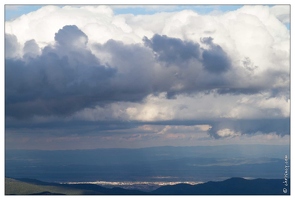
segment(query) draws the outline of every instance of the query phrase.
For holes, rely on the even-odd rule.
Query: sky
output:
[[[220,5],[194,6],[158,5],[154,6],[114,5],[104,6],[84,5],[18,6],[5,6],[5,145],[7,149],[85,149],[121,147],[126,148],[137,148],[155,146],[182,146],[248,144],[288,145],[290,141],[290,5],[240,5],[232,6]]]

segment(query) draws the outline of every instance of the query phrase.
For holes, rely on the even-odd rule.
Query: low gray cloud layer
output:
[[[263,133],[261,134],[275,133],[282,136],[291,134],[290,133],[290,119],[288,118],[279,118],[275,119],[248,119],[238,120],[226,119],[211,122],[212,127],[209,131],[209,133],[212,137],[216,138],[220,138],[221,137],[218,133],[218,131],[227,129],[236,133],[244,134],[248,134]]]

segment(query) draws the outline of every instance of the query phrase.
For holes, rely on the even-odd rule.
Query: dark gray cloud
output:
[[[166,35],[160,36],[162,35],[155,34],[150,40],[146,37],[143,38],[144,44],[148,47],[152,49],[156,54],[157,59],[161,61],[167,62],[169,64],[182,64],[192,58],[199,59],[200,55],[200,45],[197,43],[187,41],[183,41],[180,39],[167,37]]]
[[[6,71],[6,115],[23,118],[35,115],[67,115],[83,108],[92,106],[97,101],[102,101],[107,89],[104,87],[108,87],[110,77],[114,75],[115,70],[109,69],[99,65],[90,67],[86,70],[71,70],[66,60],[60,59],[54,54],[39,57],[39,59],[34,60],[34,68],[26,69],[29,66],[23,62],[17,61],[6,61],[10,66]],[[50,61],[55,61],[53,66]],[[51,60],[47,62],[46,60]]]
[[[16,37],[12,35],[6,35],[5,51],[7,55],[5,62],[5,100],[6,116],[25,119],[36,115],[43,116],[67,116],[88,107],[101,106],[118,101],[127,101],[138,102],[144,99],[147,95],[152,94],[156,95],[162,92],[166,92],[168,98],[172,98],[179,94],[192,94],[198,92],[212,92],[221,94],[232,93],[256,93],[261,91],[274,89],[270,80],[280,73],[270,73],[271,77],[264,79],[262,84],[245,84],[248,79],[244,72],[232,68],[230,59],[219,45],[213,43],[213,38],[204,38],[200,41],[207,45],[207,49],[200,48],[200,44],[166,36],[154,35],[151,39],[143,38],[145,45],[133,44],[127,45],[111,39],[104,44],[93,45],[96,51],[108,54],[110,58],[107,63],[103,63],[87,48],[88,36],[75,26],[65,26],[55,34],[55,44],[46,46],[41,51],[34,40],[26,41],[23,50],[23,58],[16,58],[13,52],[19,48]]]
[[[111,56],[111,60],[108,64],[117,70],[116,76],[112,80],[112,84],[109,90],[114,99],[118,101],[140,101],[149,94],[154,92],[154,85],[155,80],[154,71],[154,66],[155,64],[152,53],[147,49],[135,44],[136,45],[126,45],[121,42],[110,40],[102,45],[98,44],[94,47],[99,51],[109,53]]]
[[[165,70],[162,75],[158,75],[163,71],[157,72],[158,78],[156,87],[167,86],[163,90],[167,92],[167,98],[174,98],[177,94],[184,93],[188,94],[198,92],[209,92],[214,89],[228,87],[231,85],[233,80],[229,80],[227,76],[221,72],[225,72],[231,67],[230,60],[220,46],[213,43],[211,38],[203,38],[202,42],[208,46],[208,49],[201,48],[199,44],[191,41],[184,41],[180,39],[168,37],[169,36],[155,34],[151,39],[143,38],[144,44],[153,51],[155,58],[166,66]]]
[[[71,28],[71,26],[66,26],[56,34],[57,39],[55,47],[48,46],[44,48],[40,56],[25,61],[13,59],[6,59],[5,63],[6,67],[5,73],[6,105],[6,116],[11,116],[19,118],[23,118],[30,117],[34,115],[66,115],[86,107],[92,106],[97,101],[103,101],[105,95],[110,87],[110,80],[116,72],[116,70],[100,64],[99,60],[89,51],[85,49],[79,49],[79,44],[70,48],[65,48],[70,42],[61,41],[63,36],[65,40],[75,42],[75,37],[68,38],[68,35],[63,33],[68,33],[68,29],[73,32],[77,30],[79,34],[74,34],[78,41],[82,35],[80,30]]]
[[[99,44],[95,47],[102,52],[108,52],[112,57],[111,66],[118,68],[119,72],[117,77],[113,81],[122,91],[129,90],[133,90],[125,94],[136,96],[138,100],[149,94],[157,94],[163,92],[167,92],[167,98],[175,98],[176,95],[181,94],[190,94],[198,92],[207,92],[217,88],[223,88],[232,84],[231,82],[225,74],[212,73],[205,69],[204,71],[203,60],[200,53],[201,49],[199,44],[165,36],[161,36],[156,34],[151,39],[143,38],[146,48],[138,45],[126,45],[121,42],[110,40],[106,43],[102,45]]]
[[[209,49],[204,49],[202,53],[203,64],[206,70],[213,73],[221,73],[226,71],[230,69],[231,67],[231,61],[227,55],[220,46],[213,43],[213,38],[209,37],[210,38],[205,38],[201,39],[201,41],[209,46]]]
[[[221,73],[226,71],[231,68],[231,61],[230,59],[220,46],[213,43],[213,38],[210,37],[206,38],[201,38],[201,42],[207,45],[208,49],[201,48],[199,44],[191,41],[182,41],[181,39],[168,37],[165,35],[161,36],[161,35],[156,34],[150,39],[144,36],[143,40],[146,46],[152,49],[155,53],[158,60],[165,62],[169,65],[168,66],[172,64],[184,66],[190,59],[196,59],[200,61],[203,65],[205,70],[211,73]]]
[[[143,122],[133,121],[126,122],[126,121],[111,120],[105,121],[96,121],[74,120],[66,120],[63,118],[59,118],[57,119],[51,120],[44,122],[40,121],[36,123],[36,121],[12,120],[10,119],[6,120],[6,130],[10,130],[10,131],[22,129],[23,130],[19,133],[24,132],[29,132],[33,134],[38,134],[42,131],[52,134],[58,135],[62,132],[63,135],[70,135],[75,134],[88,135],[93,133],[97,133],[109,135],[112,133],[106,131],[110,131],[115,130],[120,132],[137,127],[144,124]]]

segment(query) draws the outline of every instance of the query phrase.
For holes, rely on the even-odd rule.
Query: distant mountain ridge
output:
[[[170,186],[164,186],[159,188],[152,192],[152,194],[175,195],[279,195],[290,194],[289,187],[285,189],[287,189],[287,193],[284,193],[283,190],[285,187],[283,183],[283,179],[257,179],[249,180],[241,178],[231,178],[226,180],[218,182],[212,182],[212,181],[201,184],[195,185],[181,184]]]
[[[222,181],[215,182],[211,181],[201,184],[196,185],[182,184],[163,186],[151,192],[145,192],[138,190],[130,190],[117,187],[111,188],[106,188],[98,185],[90,184],[68,184],[48,183],[32,179],[19,179],[5,178],[5,195],[25,195],[23,194],[31,195],[62,195],[66,194],[89,195],[290,195],[290,184],[286,187],[283,183],[284,179],[257,179],[249,180],[242,178],[232,178]],[[289,179],[287,183],[290,183]]]

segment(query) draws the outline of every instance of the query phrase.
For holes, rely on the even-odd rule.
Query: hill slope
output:
[[[282,179],[260,179],[248,180],[241,178],[232,178],[224,181],[216,182],[212,182],[212,181],[196,185],[182,184],[163,186],[151,192],[144,192],[137,190],[129,190],[117,187],[111,188],[107,188],[92,184],[64,184],[48,183],[32,179],[19,179],[5,178],[5,194],[8,195],[14,194],[15,195],[31,195],[35,194],[40,195],[60,195],[64,194],[69,195],[137,195],[290,195],[290,188],[284,186]],[[282,192],[285,187],[287,189],[287,193]]]
[[[8,195],[15,194],[13,195],[18,195],[39,194],[60,194],[79,195],[84,194],[85,191],[78,189],[74,189],[68,188],[58,184],[54,184],[44,183],[40,181],[29,181],[29,179],[25,180],[18,180],[10,178],[5,178],[5,194]]]
[[[92,184],[66,184],[48,183],[32,179],[19,179],[5,178],[5,194],[8,195],[46,195],[50,194],[59,195],[101,195],[99,194],[106,195],[115,195],[134,194],[138,195],[143,194],[147,193],[136,190],[128,190],[116,187],[111,189]]]
[[[203,184],[195,185],[181,184],[170,186],[164,186],[159,188],[152,192],[152,194],[179,195],[189,194],[190,195],[284,195],[283,188],[285,188],[284,183],[283,185],[283,180],[279,179],[260,179],[248,180],[241,178],[232,178],[227,180],[218,182],[208,182]],[[290,194],[289,187],[287,187],[287,193],[285,194]]]

